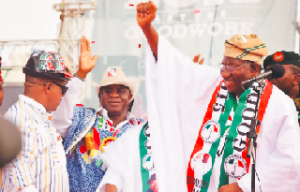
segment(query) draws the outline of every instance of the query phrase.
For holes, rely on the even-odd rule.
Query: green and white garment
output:
[[[246,174],[249,169],[250,159],[247,158],[247,134],[249,131],[251,126],[251,122],[255,117],[255,110],[258,99],[258,94],[253,90],[252,86],[257,86],[256,82],[246,90],[240,97],[238,103],[234,95],[228,93],[228,92],[223,81],[220,86],[217,87],[208,106],[206,114],[204,117],[202,129],[200,129],[199,136],[196,142],[193,152],[192,152],[187,174],[187,183],[189,191],[202,192],[218,190],[221,186],[235,182]],[[272,84],[268,83],[262,97],[261,105],[260,109],[263,110],[264,106],[268,101],[271,91]]]
[[[152,156],[150,140],[150,136],[148,122],[147,122],[133,129],[128,130],[124,135],[114,142],[109,145],[104,147],[105,153],[101,154],[102,161],[107,167],[107,171],[101,182],[97,191],[105,192],[105,188],[106,184],[116,185],[118,191],[127,192],[158,192],[157,184],[156,179],[156,173]]]
[[[152,157],[150,141],[150,132],[148,122],[143,126],[143,128],[141,132],[140,131],[139,141],[140,153],[141,171],[143,190],[141,191],[146,192],[158,192],[158,187],[157,183],[156,176],[154,161]]]

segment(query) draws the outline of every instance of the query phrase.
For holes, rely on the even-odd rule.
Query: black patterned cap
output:
[[[31,54],[31,55],[24,68],[23,69],[23,73],[34,77],[45,78],[55,79],[62,80],[68,80],[74,77],[70,74],[65,72],[65,66],[63,58],[57,53],[55,52],[40,51],[36,51]]]

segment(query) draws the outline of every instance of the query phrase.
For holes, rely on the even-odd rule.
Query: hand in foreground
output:
[[[137,12],[137,21],[139,26],[143,29],[151,26],[151,22],[153,21],[156,16],[156,12],[157,8],[153,2],[151,1],[147,2],[149,3],[142,3],[138,4],[136,8]]]
[[[239,186],[237,183],[233,183],[231,184],[222,186],[218,191],[219,192],[243,192],[243,191]]]
[[[117,192],[118,191],[116,186],[111,184],[107,184],[105,190],[105,192]]]
[[[98,57],[98,55],[96,55],[92,58],[91,56],[90,41],[83,36],[81,39],[81,54],[79,60],[79,68],[77,72],[75,73],[81,78],[85,78],[88,73],[95,67],[96,61]]]
[[[204,58],[203,58],[199,61],[200,56],[202,55],[200,54],[199,54],[195,56],[194,57],[193,61],[194,63],[198,63],[198,60],[199,62],[199,65],[202,65],[204,61]]]

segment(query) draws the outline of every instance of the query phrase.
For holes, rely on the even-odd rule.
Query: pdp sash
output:
[[[257,93],[252,89],[253,85],[252,85],[239,97],[239,103],[236,102],[235,95],[228,93],[224,82],[221,82],[214,92],[211,100],[209,104],[193,151],[190,157],[187,173],[187,183],[188,191],[200,192],[206,192],[210,188],[217,189],[233,180],[239,179],[249,171],[250,160],[247,156],[248,141],[247,134],[250,129],[250,123],[253,118],[256,105],[254,104],[258,97]],[[266,80],[266,84],[260,102],[258,120],[262,121],[264,113],[268,103],[269,98],[272,93],[272,84]],[[257,134],[260,130],[260,124],[257,128]],[[235,114],[232,116],[229,114]]]
[[[148,121],[143,127],[140,133],[139,140],[140,157],[141,167],[141,176],[142,180],[143,192],[158,192],[158,188],[157,184],[156,177],[154,162],[152,157],[151,148],[149,140],[150,135],[149,130]]]

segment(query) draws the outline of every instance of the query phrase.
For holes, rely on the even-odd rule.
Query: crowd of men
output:
[[[255,191],[300,191],[300,131],[298,122],[297,101],[300,83],[300,55],[294,52],[280,51],[268,56],[268,48],[257,35],[236,35],[224,41],[225,49],[220,69],[203,65],[203,58],[198,64],[199,54],[193,61],[171,45],[168,41],[158,34],[152,23],[156,15],[156,6],[151,2],[137,4],[137,22],[146,36],[148,43],[146,59],[146,81],[148,122],[133,116],[131,111],[140,83],[138,78],[128,76],[117,66],[107,68],[97,89],[100,107],[87,108],[77,102],[86,77],[95,66],[98,56],[91,57],[90,41],[83,36],[81,40],[81,51],[78,70],[73,74],[67,73],[63,59],[58,53],[45,51],[34,51],[22,71],[25,75],[24,92],[16,103],[3,115],[10,123],[1,119],[0,138],[0,183],[1,191],[12,191],[33,192],[37,191],[56,192],[60,191],[105,192],[184,192],[250,192],[253,177],[255,181]],[[255,81],[247,86],[241,84],[278,64],[283,66],[285,70],[284,77],[267,79],[259,83]],[[255,119],[258,123],[254,127],[257,135],[256,144],[250,158],[247,154],[250,140],[248,136]],[[3,99],[3,81],[1,77],[0,90],[0,103]],[[9,135],[17,135],[16,129],[20,131],[21,139],[16,136],[8,142]],[[256,92],[259,85],[262,89],[262,95]],[[255,162],[255,172],[250,172]]]

